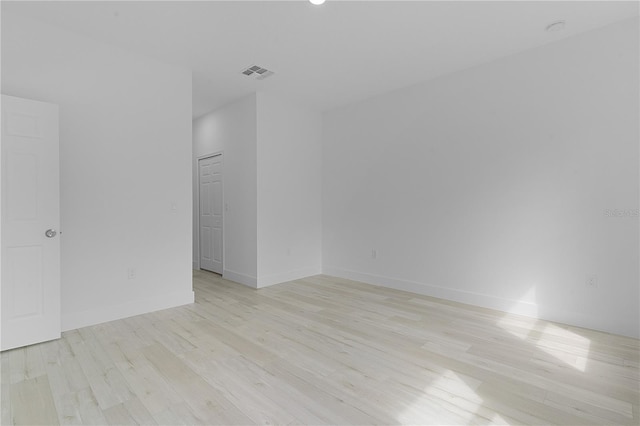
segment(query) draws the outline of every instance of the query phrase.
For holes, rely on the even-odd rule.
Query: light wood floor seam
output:
[[[194,271],[196,303],[63,333],[59,340],[4,352],[0,355],[0,421],[2,425],[69,424],[230,425],[275,424],[346,425],[447,424],[640,425],[640,342],[636,339],[552,323],[327,276],[318,276],[257,290],[227,281],[213,273]]]

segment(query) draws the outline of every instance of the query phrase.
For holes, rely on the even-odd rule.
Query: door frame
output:
[[[211,153],[196,157],[196,169],[197,173],[195,197],[196,201],[195,205],[197,210],[197,213],[195,217],[196,229],[197,231],[195,237],[197,241],[197,249],[196,264],[197,270],[201,270],[200,259],[201,259],[200,252],[201,248],[200,233],[200,183],[199,162],[202,160],[219,156],[221,161],[222,189],[222,218],[223,223],[222,228],[222,244],[223,258],[222,262],[223,276],[224,276],[226,256],[225,254],[226,226],[225,214],[226,212],[225,194],[224,163],[224,158],[223,151],[216,151],[218,152]]]

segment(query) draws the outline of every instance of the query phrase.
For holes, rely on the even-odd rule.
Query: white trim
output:
[[[257,288],[257,279],[256,277],[229,270],[225,269],[223,271],[223,278],[238,283],[248,286],[252,288]]]
[[[374,285],[391,288],[448,300],[500,310],[500,311],[516,313],[527,316],[535,316],[537,312],[537,306],[533,303],[507,299],[474,292],[437,286],[424,283],[393,278],[333,267],[324,267],[323,273],[334,276],[363,282]]]
[[[632,324],[623,324],[612,319],[596,315],[591,315],[543,306],[534,303],[457,289],[449,288],[423,283],[377,275],[334,267],[326,266],[323,269],[323,274],[362,282],[373,285],[400,290],[433,297],[496,310],[503,312],[565,324],[637,338],[636,332]]]
[[[289,271],[283,273],[275,274],[267,276],[260,276],[258,279],[258,283],[257,288],[261,288],[285,282],[291,281],[321,274],[321,267],[309,267],[311,268],[306,268]]]
[[[64,314],[62,316],[62,331],[66,331],[111,321],[156,311],[180,306],[194,302],[194,292],[190,290],[186,291],[174,292],[159,295],[155,295],[147,299],[128,302],[124,304],[113,306],[106,306],[83,311]]]

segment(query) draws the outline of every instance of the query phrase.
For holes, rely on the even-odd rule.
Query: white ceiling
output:
[[[508,2],[454,1],[349,1],[329,0],[322,6],[314,6],[305,1],[264,1],[218,1],[172,2],[158,1],[2,2],[2,10],[21,14],[168,62],[186,67],[193,71],[193,113],[196,117],[257,90],[279,93],[322,111],[404,87],[638,15],[639,2],[590,1]],[[276,72],[263,82],[239,74],[243,68],[254,63]],[[545,27],[556,20],[566,20],[565,31],[545,32]]]

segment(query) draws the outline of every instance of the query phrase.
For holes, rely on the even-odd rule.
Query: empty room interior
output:
[[[69,424],[246,425],[254,424],[362,425],[433,424],[640,425],[640,4],[636,1],[34,1],[1,1],[1,246],[1,425]]]

